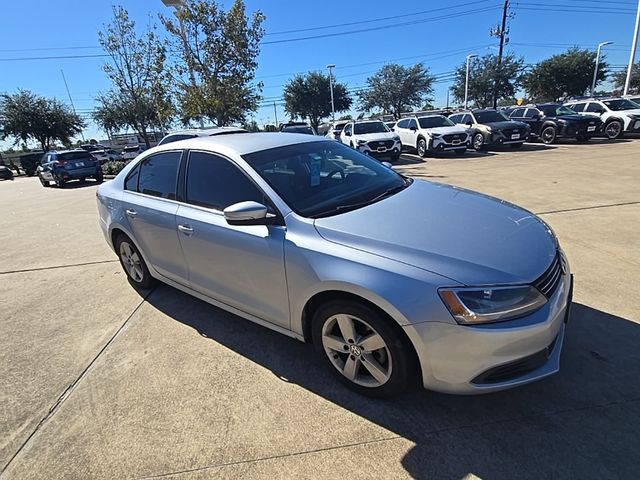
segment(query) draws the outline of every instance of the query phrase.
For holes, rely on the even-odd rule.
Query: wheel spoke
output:
[[[356,359],[350,355],[347,359],[343,370],[343,374],[349,379],[353,381],[357,375],[358,365],[361,362],[357,359]]]
[[[141,281],[143,277],[143,273],[142,270],[139,265],[134,265],[132,268],[132,270],[134,274],[134,279],[137,281]]]
[[[341,338],[331,335],[327,334],[323,336],[322,340],[325,347],[335,351],[341,352],[345,352],[346,342]]]
[[[349,316],[342,314],[336,317],[340,330],[345,341],[352,339],[355,341],[356,334],[353,321]]]
[[[359,345],[363,351],[368,352],[374,351],[386,347],[384,341],[380,335],[376,333],[373,333],[360,340]]]
[[[364,361],[362,361],[362,364],[377,381],[382,384],[387,381],[388,377],[382,366],[378,362],[372,354],[364,354]]]
[[[124,254],[128,257],[132,256],[131,255],[131,249],[128,243],[124,242],[121,245],[121,249],[124,250]]]

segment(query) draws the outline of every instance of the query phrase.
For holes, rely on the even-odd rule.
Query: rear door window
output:
[[[525,109],[523,108],[518,108],[513,111],[510,116],[512,118],[516,118],[514,117],[520,118],[524,116]]]
[[[141,162],[137,190],[140,193],[157,197],[175,200],[178,173],[178,169],[182,152],[178,151],[172,152],[165,152],[150,156]]]
[[[575,103],[577,104],[569,105],[569,109],[570,108],[576,112],[583,112],[585,107],[586,103]]]
[[[594,102],[590,102],[585,110],[585,112],[598,112],[604,110],[604,106],[603,108],[599,103]]]
[[[525,115],[523,115],[527,118],[531,118],[530,119],[537,115],[541,114],[540,113],[537,109],[532,108],[528,108],[530,109],[527,109]]]

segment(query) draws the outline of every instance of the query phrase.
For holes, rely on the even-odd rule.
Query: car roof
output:
[[[224,135],[192,138],[169,143],[156,147],[148,152],[157,152],[166,150],[181,149],[200,149],[216,151],[217,150],[231,150],[240,155],[243,155],[251,153],[289,145],[322,141],[329,142],[324,137],[305,134],[290,133],[284,134],[280,132],[258,132],[254,133],[248,132],[246,134],[240,135]]]
[[[46,154],[52,153],[61,154],[75,152],[90,153],[85,150],[80,148],[78,148],[76,149],[56,150],[51,150],[46,152]]]
[[[237,132],[248,132],[247,130],[240,127],[211,127],[213,128],[187,129],[171,132],[165,136],[187,134],[199,136],[212,136],[226,133]]]
[[[381,120],[375,119],[362,119],[360,120],[353,120],[349,122],[352,123],[357,124],[366,123],[385,123]]]

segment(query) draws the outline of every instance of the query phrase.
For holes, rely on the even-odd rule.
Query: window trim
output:
[[[266,207],[272,209],[276,217],[271,220],[270,224],[285,226],[284,217],[270,195],[267,194],[261,186],[257,184],[253,178],[248,174],[242,166],[232,159],[218,152],[214,152],[200,149],[186,149],[184,157],[184,168],[179,173],[182,180],[182,189],[180,193],[180,204],[191,208],[195,208],[206,212],[224,216],[224,211],[211,207],[189,203],[187,200],[187,187],[188,169],[191,157],[191,153],[201,153],[218,157],[229,162],[236,168],[247,178],[264,197],[267,201]]]
[[[138,161],[135,165],[127,174],[123,182],[123,191],[126,192],[141,195],[147,198],[151,198],[175,202],[180,203],[180,196],[178,190],[180,175],[181,171],[181,167],[185,160],[185,149],[174,149],[172,150],[165,150],[148,155]],[[148,159],[161,154],[170,153],[174,153],[179,151],[181,154],[178,167],[176,182],[176,188],[175,199],[160,197],[139,192],[139,185],[140,175],[138,175],[138,179],[136,185],[136,190],[134,191],[126,189],[125,185],[127,181],[133,174],[136,170],[140,171],[142,167],[142,163]]]

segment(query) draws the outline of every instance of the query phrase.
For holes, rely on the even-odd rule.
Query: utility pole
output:
[[[629,62],[625,83],[623,95],[627,95],[630,86],[632,71],[634,63],[640,25],[640,0],[639,0],[634,33]]]
[[[502,59],[505,42],[506,34],[507,32],[506,23],[508,15],[509,3],[510,0],[505,0],[503,10],[501,26],[497,28],[493,33],[492,31],[493,36],[499,36],[500,38],[498,61],[497,76],[494,83],[494,89],[493,108],[497,108],[498,86],[499,76],[501,72]]]
[[[276,102],[274,100],[273,104],[275,120],[275,125],[277,130],[279,128],[277,116]]]
[[[333,88],[332,69],[336,67],[335,66],[334,64],[328,64],[327,67],[329,71],[330,91],[331,98],[332,120],[334,123],[335,121],[335,114],[334,99]]]
[[[479,56],[476,54],[471,54],[466,56],[466,69],[465,86],[464,107],[465,111],[467,109],[468,101],[468,93],[469,79],[470,59]]]
[[[68,95],[74,114],[78,115],[77,114],[71,95],[63,70],[61,68],[61,73],[65,86]],[[86,141],[82,130],[80,133],[83,141]]]
[[[602,47],[612,44],[614,42],[607,41],[609,42],[603,42],[598,45],[597,49],[597,53],[595,61],[595,65],[592,83],[591,88],[591,96],[593,97],[595,94],[595,88],[597,80],[597,77],[599,66],[601,51]]]

